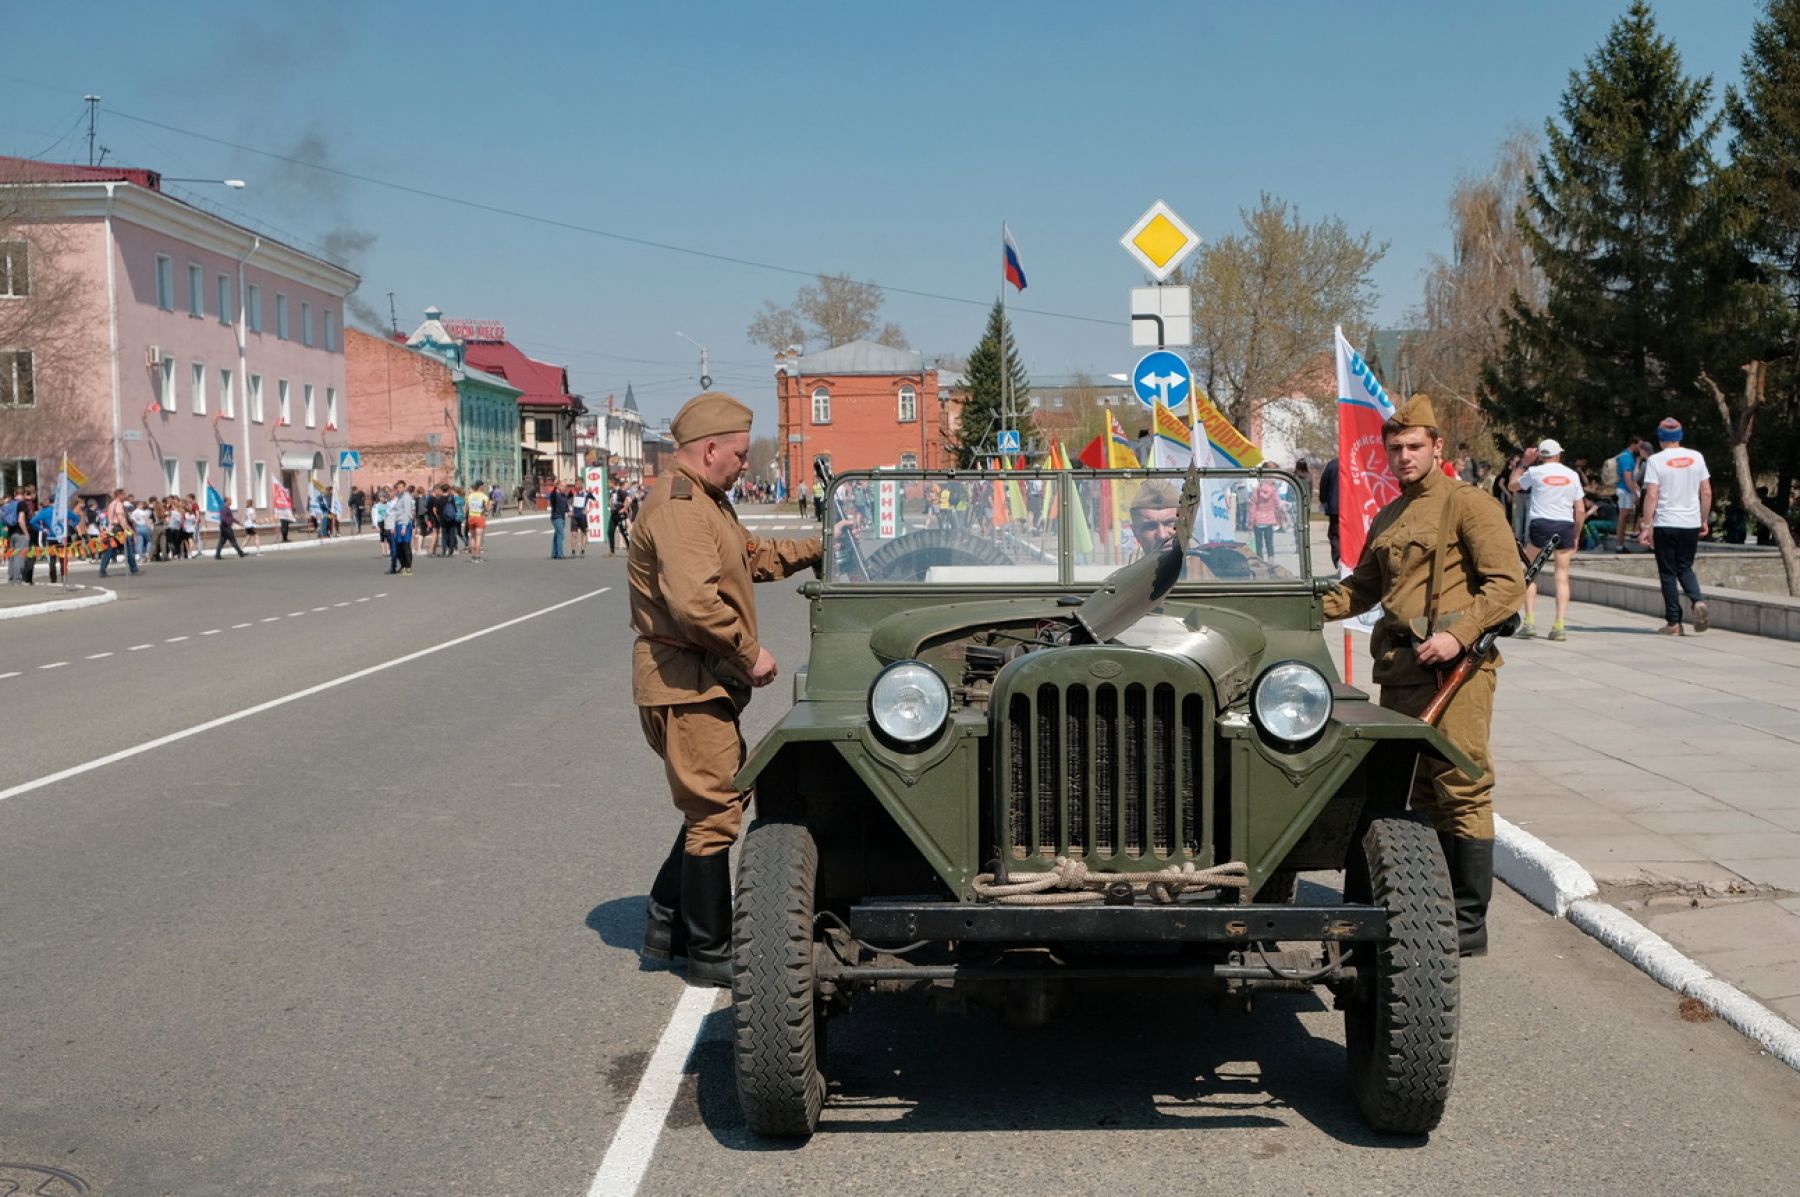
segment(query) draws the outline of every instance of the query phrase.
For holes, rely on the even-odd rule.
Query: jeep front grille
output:
[[[1000,784],[1006,815],[1006,842],[1014,859],[1069,855],[1090,858],[1197,858],[1206,839],[1199,811],[1206,728],[1203,697],[1168,683],[1045,684],[1013,691],[999,733]]]

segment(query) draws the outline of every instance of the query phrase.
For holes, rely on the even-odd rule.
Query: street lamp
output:
[[[701,372],[699,380],[702,391],[710,389],[713,381],[710,372],[709,352],[708,348],[681,331],[676,330],[675,335],[687,341],[701,351]]]
[[[241,190],[246,187],[245,181],[240,179],[223,179],[205,178],[160,176],[161,182],[178,182],[212,184],[222,185],[234,189]]]

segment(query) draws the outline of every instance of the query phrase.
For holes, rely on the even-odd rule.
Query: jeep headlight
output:
[[[1261,674],[1252,688],[1251,707],[1256,723],[1267,735],[1288,745],[1304,743],[1318,734],[1330,718],[1333,702],[1331,685],[1320,671],[1300,661],[1286,661],[1273,666]]]
[[[944,725],[949,712],[950,698],[947,684],[933,668],[919,661],[907,660],[891,664],[878,676],[871,689],[869,699],[870,715],[877,728],[890,739],[905,744],[918,743],[933,735]]]

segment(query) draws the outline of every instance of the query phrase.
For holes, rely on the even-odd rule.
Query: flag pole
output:
[[[1002,399],[1001,426],[1003,430],[1011,428],[1010,387],[1010,371],[1006,352],[1008,327],[1007,323],[1005,297],[1007,254],[1006,238],[1008,230],[1003,219],[1003,270],[1002,285],[999,293],[1001,321],[998,348],[1002,373]]]

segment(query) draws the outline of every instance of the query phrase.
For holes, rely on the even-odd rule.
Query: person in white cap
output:
[[[1553,554],[1555,597],[1555,618],[1548,638],[1554,641],[1566,641],[1566,616],[1570,598],[1569,564],[1577,547],[1587,512],[1580,475],[1562,463],[1563,447],[1554,439],[1546,438],[1534,449],[1527,449],[1508,483],[1514,493],[1529,493],[1528,542],[1533,549],[1542,549],[1554,537],[1557,543]],[[1535,605],[1538,591],[1534,580],[1526,589],[1521,638],[1535,635]]]
[[[1695,632],[1705,632],[1710,626],[1710,614],[1692,567],[1701,533],[1706,529],[1712,502],[1712,485],[1704,455],[1682,446],[1683,430],[1678,420],[1670,416],[1659,423],[1656,436],[1662,448],[1645,463],[1639,541],[1654,548],[1665,608],[1665,625],[1659,630],[1663,635],[1684,635],[1680,597],[1685,592],[1692,605]]]

